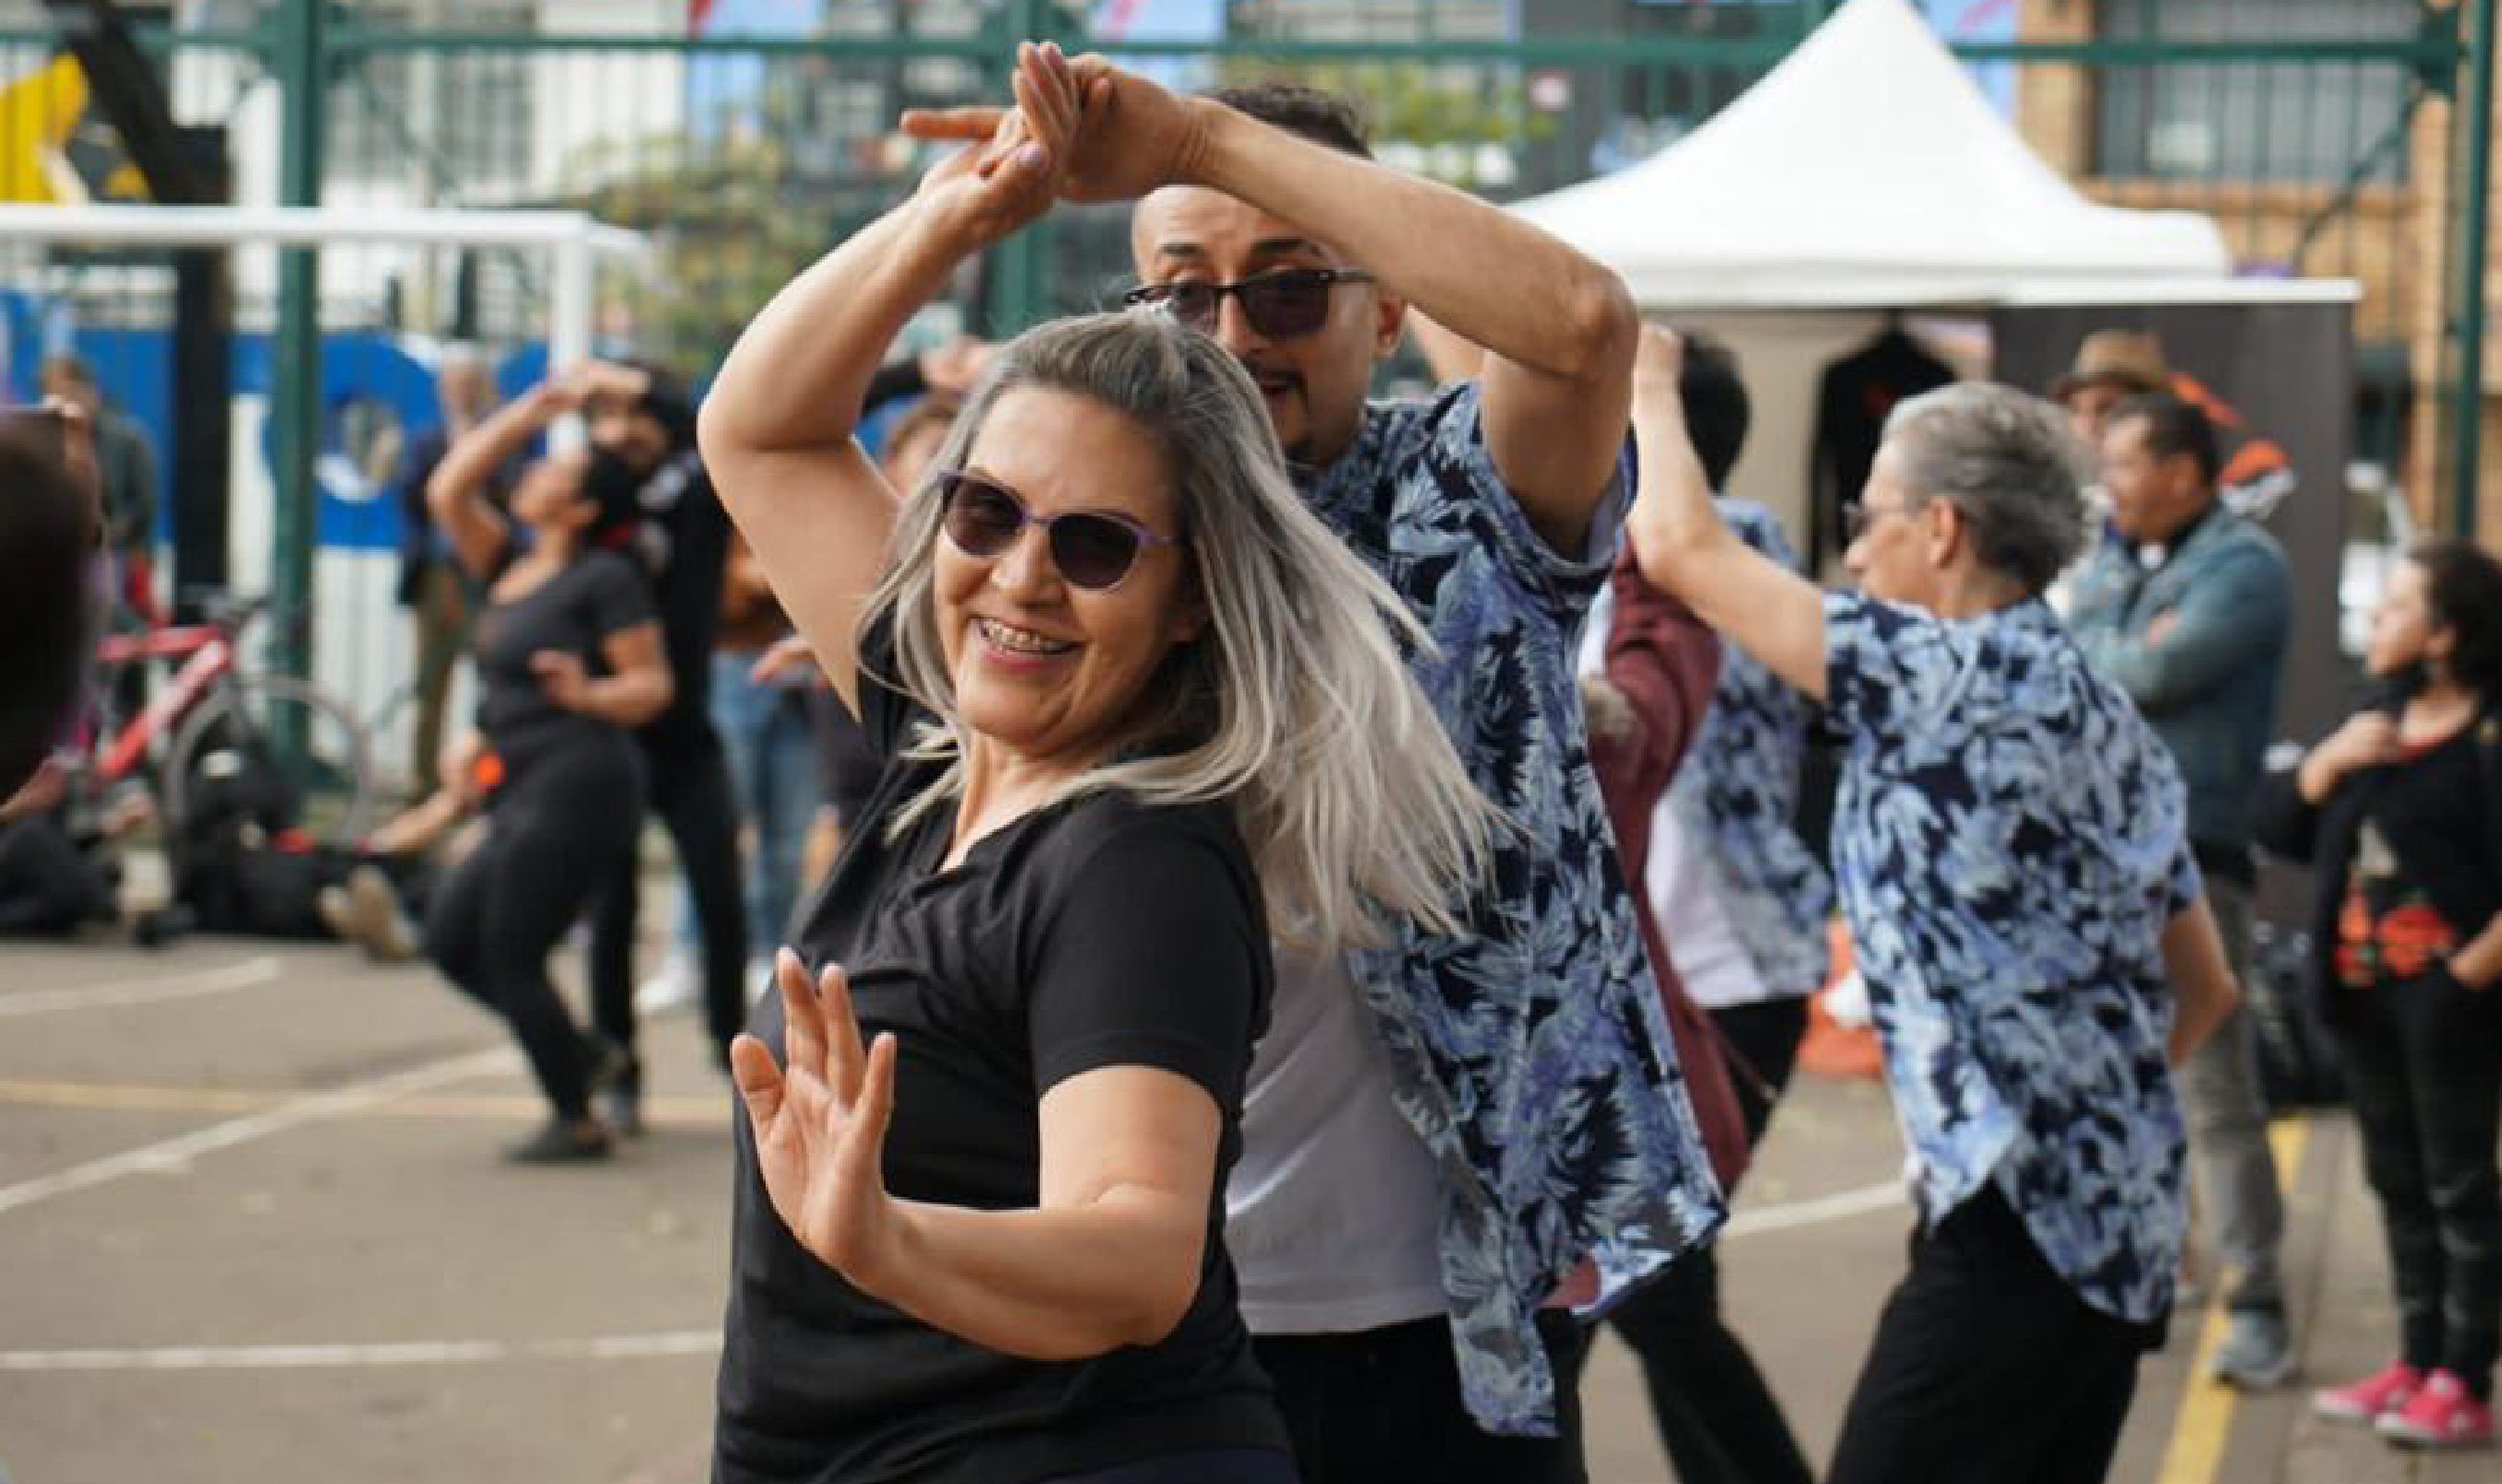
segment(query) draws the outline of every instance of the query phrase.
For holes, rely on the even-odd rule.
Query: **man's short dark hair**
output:
[[[1301,84],[1274,81],[1258,84],[1223,86],[1207,90],[1203,95],[1261,121],[1337,152],[1369,159],[1372,157],[1363,120],[1353,106],[1336,95]]]
[[[2218,441],[2212,422],[2198,406],[2168,390],[2135,394],[2113,407],[2105,425],[2112,428],[2131,420],[2144,422],[2146,450],[2158,460],[2182,454],[2192,458],[2204,487],[2215,487],[2221,466]]]
[[[1749,429],[1751,409],[1735,353],[1723,343],[1701,332],[1686,332],[1679,392],[1689,435],[1710,488],[1715,493],[1725,491],[1726,482],[1741,451]]]

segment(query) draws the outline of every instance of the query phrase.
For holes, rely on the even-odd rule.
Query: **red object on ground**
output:
[[[1827,1078],[1839,1080],[1881,1080],[1882,1073],[1881,1053],[1874,1028],[1852,1028],[1840,1025],[1828,1015],[1821,992],[1809,998],[1809,1020],[1796,1059],[1801,1068]],[[1827,989],[1850,972],[1854,961],[1847,926],[1838,918],[1830,925],[1831,963]]]

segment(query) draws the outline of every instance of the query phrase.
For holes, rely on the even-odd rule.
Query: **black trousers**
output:
[[[0,824],[0,936],[68,936],[88,922],[110,919],[116,912],[116,886],[109,872],[79,845],[54,810],[42,810]]]
[[[1742,1341],[1721,1318],[1715,1255],[1708,1246],[1691,1252],[1609,1311],[1606,1321],[1639,1358],[1659,1434],[1681,1484],[1809,1484],[1814,1475],[1778,1404]],[[1808,1015],[1805,999],[1788,997],[1708,1011],[1734,1059],[1732,1076],[1750,1146],[1760,1139],[1792,1070]]]
[[[492,799],[486,836],[436,887],[426,914],[426,955],[456,986],[507,1021],[553,1107],[561,1116],[577,1119],[588,1114],[588,1055],[582,1034],[548,974],[548,958],[619,859],[630,860],[641,783],[639,762],[629,746],[567,749],[514,767]]]
[[[720,1057],[745,1025],[748,1002],[744,978],[748,954],[735,798],[724,750],[709,723],[683,740],[663,740],[647,731],[640,740],[649,783],[648,804],[669,834],[693,900],[701,946],[704,1002],[708,1029]],[[639,875],[631,851],[607,874],[592,918],[588,972],[594,1023],[606,1037],[631,1052],[637,1039],[632,959],[639,914]]]
[[[1829,1484],[2097,1484],[2105,1478],[2132,1400],[2140,1358],[2156,1333],[2091,1308],[2049,1267],[1998,1190],[1987,1186],[1928,1231],[1912,1235],[1910,1270],[1888,1300],[1845,1414]]]
[[[1811,1484],[1814,1475],[1768,1385],[1742,1342],[1720,1319],[1715,1256],[1708,1244],[1682,1257],[1609,1311],[1606,1321],[1639,1357],[1659,1435],[1680,1484]]]
[[[1806,996],[1791,996],[1709,1009],[1708,1014],[1734,1060],[1732,1078],[1750,1147],[1760,1140],[1791,1075],[1809,1014]]]
[[[2367,1178],[2382,1207],[2405,1358],[2412,1366],[2451,1369],[2481,1397],[2488,1396],[2498,1349],[2502,1349],[2502,1170],[2497,1170],[2497,1139],[2502,1137],[2502,995],[2462,989],[2444,972],[2363,991],[2334,990],[2326,998],[2329,1023],[2340,1046]]]
[[[1561,1309],[1541,1311],[1537,1324],[1557,1378],[1558,1437],[1499,1436],[1480,1430],[1463,1404],[1450,1329],[1439,1317],[1366,1332],[1314,1335],[1254,1336],[1255,1354],[1274,1383],[1277,1403],[1287,1425],[1303,1484],[1587,1484],[1576,1379],[1583,1337],[1578,1320]]]
[[[1082,1474],[1057,1475],[1043,1484],[1300,1484],[1292,1460],[1274,1451],[1237,1448],[1207,1450],[1151,1458]]]

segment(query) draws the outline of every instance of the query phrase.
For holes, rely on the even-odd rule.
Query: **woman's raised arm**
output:
[[[743,331],[700,409],[699,435],[703,455],[725,507],[752,546],[787,613],[817,654],[847,706],[857,709],[857,628],[862,605],[883,569],[896,498],[853,437],[868,381],[907,319],[942,288],[958,265],[1047,210],[1079,107],[1074,84],[1057,51],[1025,44],[1020,50],[1015,111],[1003,116],[992,139],[950,156],[928,172],[915,195],[814,264],[782,289]]]

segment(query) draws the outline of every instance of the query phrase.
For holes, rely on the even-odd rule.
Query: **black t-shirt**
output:
[[[2370,793],[2352,874],[2374,915],[2383,915],[2417,894],[2428,899],[2462,941],[2478,932],[2502,901],[2502,882],[2497,882],[2493,841],[2488,841],[2477,734],[2480,723],[2473,722],[2426,748],[2360,775]]]
[[[612,552],[592,550],[527,591],[510,600],[491,600],[477,624],[475,646],[480,693],[476,720],[490,748],[510,765],[524,764],[563,748],[621,746],[625,734],[609,723],[563,709],[549,699],[530,662],[532,655],[551,650],[576,655],[593,676],[609,673],[602,645],[614,633],[653,620],[653,606],[645,581],[630,559]]]
[[[692,745],[710,733],[709,699],[712,655],[719,624],[730,526],[707,473],[693,449],[673,452],[643,481],[636,495],[640,526],[631,534],[635,552],[649,573],[674,684],[671,705],[640,730],[646,745],[664,748]]]
[[[997,1211],[1037,1205],[1039,1096],[1058,1082],[1101,1066],[1141,1063],[1176,1072],[1207,1090],[1224,1116],[1199,1291],[1183,1322],[1161,1342],[1064,1364],[1011,1358],[938,1331],[863,1295],[794,1241],[763,1192],[745,1115],[737,1115],[732,1289],[719,1389],[715,1484],[916,1480],[1016,1484],[1199,1447],[1287,1447],[1236,1308],[1236,1283],[1221,1238],[1225,1178],[1238,1155],[1242,1092],[1254,1041],[1266,1026],[1271,984],[1264,905],[1236,824],[1225,805],[1152,807],[1116,793],[1089,794],[1024,817],[977,842],[959,866],[941,871],[955,812],[942,804],[890,842],[886,826],[934,770],[897,757],[921,712],[868,677],[887,670],[881,659],[862,665],[862,729],[887,765],[834,869],[805,915],[798,948],[812,967],[843,962],[865,1039],[887,1029],[898,1036],[896,1108],[885,1150],[885,1178],[896,1197]],[[783,1018],[777,995],[761,1002],[752,1029],[782,1054]]]

